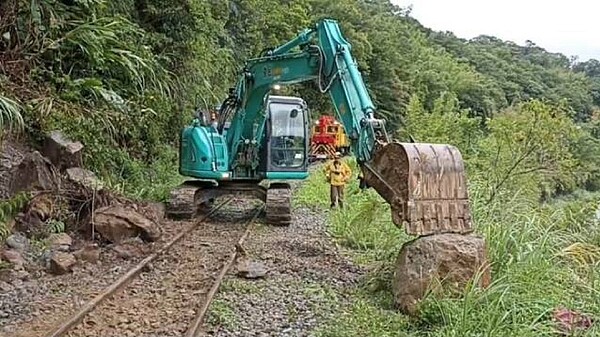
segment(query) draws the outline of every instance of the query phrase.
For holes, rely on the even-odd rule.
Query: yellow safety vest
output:
[[[328,163],[325,167],[325,173],[328,180],[331,185],[337,186],[341,186],[346,184],[351,177],[352,173],[350,168],[344,161],[340,160],[338,165],[335,165],[334,160]]]

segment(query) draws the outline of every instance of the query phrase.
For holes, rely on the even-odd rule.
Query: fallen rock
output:
[[[54,252],[53,252],[50,250],[44,250],[40,255],[37,260],[45,269],[50,269],[50,261],[52,257]]]
[[[11,275],[14,281],[14,279],[23,281],[29,279],[30,275],[30,273],[25,270],[14,270]]]
[[[76,264],[76,259],[74,255],[69,253],[61,252],[54,252],[50,259],[50,269],[49,271],[53,274],[57,275],[61,275],[72,271],[72,267]]]
[[[11,168],[13,169],[10,185],[10,194],[13,195],[23,191],[42,190],[54,190],[57,188],[59,180],[56,170],[50,161],[42,156],[38,151],[34,151],[34,152],[27,154],[18,166]]]
[[[482,287],[487,287],[492,281],[487,259],[486,247],[484,239],[473,235],[447,234],[440,234],[418,238],[404,244],[396,261],[393,288],[395,304],[405,314],[413,315],[417,312],[420,302],[428,290],[435,292],[443,291],[460,291],[480,272],[482,272],[477,284]]]
[[[11,140],[10,137],[5,137],[0,144],[0,200],[9,199],[14,195],[10,193],[10,187],[12,180],[12,176],[15,170],[13,168],[19,165],[23,161],[25,150],[19,142]]]
[[[79,260],[84,261],[95,264],[100,258],[100,250],[98,247],[89,245],[80,249],[73,253],[74,256]]]
[[[557,323],[559,331],[565,336],[572,336],[577,335],[583,330],[587,330],[592,327],[593,321],[591,317],[575,311],[561,307],[556,309],[553,314],[553,320]]]
[[[263,278],[267,274],[268,270],[265,265],[259,262],[249,260],[245,259],[245,260],[240,261],[237,267],[238,272],[237,273],[238,276],[248,279],[254,279]]]
[[[143,211],[143,214],[150,219],[158,223],[160,223],[164,218],[166,210],[166,207],[164,203],[156,202],[154,203],[149,203],[149,204],[142,207]]]
[[[68,251],[70,248],[72,244],[72,239],[68,234],[64,233],[58,233],[54,234],[51,234],[48,238],[48,243],[51,249],[54,250]]]
[[[52,218],[54,214],[60,207],[57,207],[56,197],[50,193],[40,193],[33,197],[29,202],[24,213],[20,213],[15,217],[17,229],[29,237],[46,237],[48,233],[47,232],[48,227],[45,220]]]
[[[87,170],[79,167],[71,167],[66,170],[66,174],[68,179],[74,182],[78,183],[87,188],[91,190],[99,190],[103,188],[103,184],[92,171]]]
[[[138,257],[144,255],[144,251],[142,250],[140,246],[134,244],[126,243],[127,244],[122,244],[112,247],[112,249],[117,255],[119,257],[123,259],[129,259],[134,257]]]
[[[27,237],[20,233],[16,233],[11,235],[5,240],[6,245],[11,248],[17,251],[22,252],[26,251],[28,249],[29,245],[29,241]]]
[[[121,205],[114,205],[97,209],[94,214],[94,227],[96,231],[100,233],[102,237],[114,243],[120,243],[129,238],[139,236],[146,241],[155,241],[161,236],[161,230],[157,223],[145,217],[132,208]]]
[[[0,292],[6,293],[12,290],[13,288],[11,284],[3,281],[0,281]]]
[[[43,150],[43,154],[61,171],[71,167],[78,167],[82,166],[82,157],[83,143],[76,141],[69,140],[61,131],[52,131],[45,139]]]
[[[2,252],[2,258],[6,261],[13,265],[14,270],[15,269],[22,269],[24,264],[25,264],[25,261],[20,253],[16,250],[11,249],[7,249]]]

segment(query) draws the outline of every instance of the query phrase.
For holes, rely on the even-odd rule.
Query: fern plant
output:
[[[0,221],[0,241],[2,241],[4,240],[10,235],[11,231],[11,230],[8,225],[7,222],[3,221]]]
[[[6,129],[15,129],[22,130],[24,126],[24,122],[21,113],[21,107],[19,103],[14,100],[4,96],[0,95],[0,133]]]
[[[65,231],[66,227],[65,223],[62,221],[53,219],[49,219],[47,223],[47,231],[50,233],[54,233],[54,234],[58,233],[62,233]]]
[[[12,229],[8,225],[9,221],[20,211],[26,206],[29,201],[30,196],[26,193],[20,193],[12,198],[5,201],[0,202],[0,240],[4,240],[8,236],[10,235]]]

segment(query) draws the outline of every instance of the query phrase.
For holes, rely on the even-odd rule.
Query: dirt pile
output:
[[[97,261],[99,249],[84,248],[90,245],[84,241],[92,240],[102,244],[118,244],[130,238],[138,237],[145,241],[156,241],[161,235],[160,223],[164,217],[160,207],[153,205],[141,205],[107,189],[94,173],[81,167],[82,162],[83,144],[69,139],[56,130],[50,134],[45,141],[41,152],[20,146],[13,142],[5,142],[0,149],[0,203],[8,205],[13,214],[10,219],[3,213],[1,220],[12,225],[4,227],[15,233],[7,237],[5,247],[0,249],[4,260],[20,270],[23,265],[34,264],[43,265],[47,271],[56,274],[62,274],[70,271],[77,261]],[[44,242],[46,252],[32,252],[29,241]],[[24,199],[23,205],[12,204],[18,198]]]

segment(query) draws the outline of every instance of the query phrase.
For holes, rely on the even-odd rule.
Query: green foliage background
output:
[[[86,144],[86,165],[115,185],[140,197],[163,198],[165,187],[176,182],[176,177],[164,182],[176,163],[175,150],[180,128],[189,122],[195,108],[219,104],[233,83],[244,60],[294,37],[296,33],[324,17],[337,19],[349,41],[381,116],[389,121],[390,129],[401,137],[409,134],[405,126],[407,113],[411,108],[440,117],[447,113],[459,113],[471,119],[468,133],[488,133],[490,119],[534,98],[567,111],[570,118],[590,133],[578,141],[580,156],[587,156],[582,173],[587,178],[577,182],[595,189],[597,166],[588,149],[597,141],[592,119],[600,99],[600,68],[597,61],[575,62],[563,55],[548,52],[531,42],[523,47],[485,35],[466,42],[448,33],[433,32],[412,18],[407,10],[392,5],[386,0],[361,1],[289,0],[234,0],[222,1],[200,0],[136,0],[116,1],[94,0],[17,0],[0,3],[0,66],[0,126],[5,129],[25,126],[29,135],[38,140],[48,130],[61,128]],[[328,98],[314,90],[312,82],[294,89],[308,100],[317,113],[330,111]],[[423,129],[418,139],[428,141],[436,137],[431,131]],[[471,151],[470,144],[455,143],[465,152]],[[438,123],[442,129],[454,126]],[[461,142],[457,134],[451,141]]]
[[[225,97],[244,60],[294,37],[296,33],[324,17],[337,19],[350,44],[381,116],[388,120],[389,130],[402,140],[451,143],[459,148],[465,157],[477,231],[488,239],[495,282],[486,292],[468,288],[461,300],[431,298],[416,322],[391,310],[389,286],[392,262],[401,244],[409,239],[390,222],[388,208],[374,192],[359,193],[355,183],[350,184],[348,202],[352,211],[331,213],[331,232],[341,243],[357,252],[359,262],[379,265],[364,287],[356,290],[355,302],[320,330],[322,336],[378,335],[459,336],[502,335],[551,336],[550,312],[561,304],[600,316],[598,275],[600,256],[600,232],[595,216],[598,198],[593,192],[600,188],[600,61],[579,62],[564,55],[549,52],[529,41],[524,47],[486,35],[465,41],[448,32],[433,32],[411,17],[409,11],[392,5],[386,0],[122,0],[17,0],[0,2],[0,142],[7,133],[24,130],[35,145],[47,131],[59,128],[85,144],[85,165],[97,173],[111,186],[137,198],[165,199],[168,188],[178,182],[176,145],[181,127],[190,121],[196,108],[216,105]],[[318,171],[309,180],[296,202],[321,208],[328,195]],[[328,99],[308,83],[293,89],[306,98],[316,113],[330,112]],[[11,200],[0,220],[0,237],[9,233],[5,219],[13,209]]]

